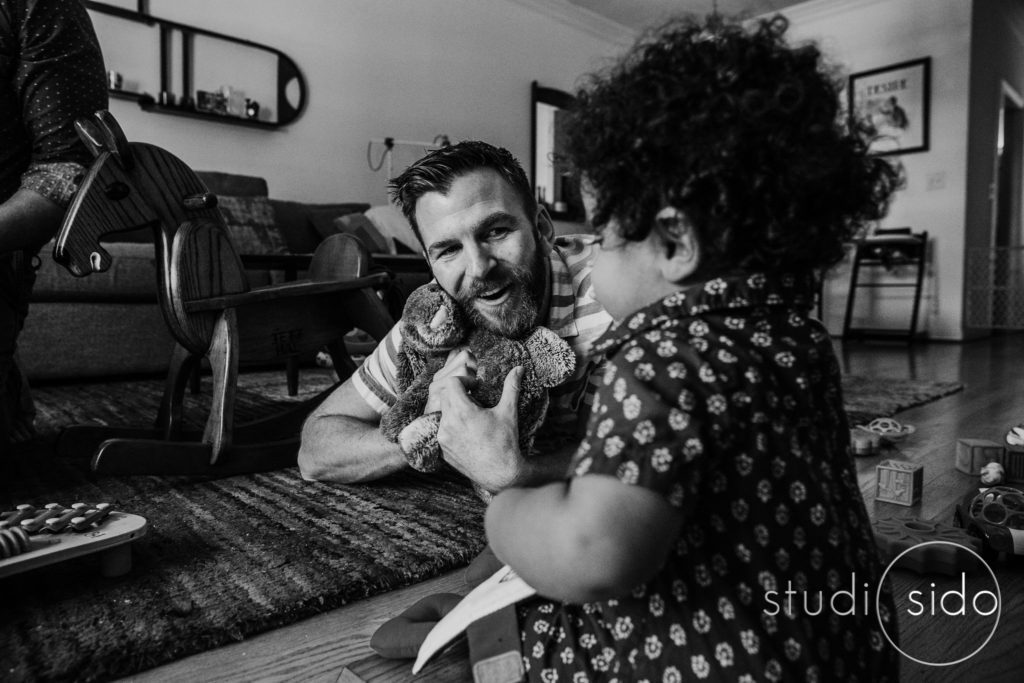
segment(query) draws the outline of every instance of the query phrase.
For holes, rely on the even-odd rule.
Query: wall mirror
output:
[[[255,127],[273,128],[293,122],[303,110],[307,97],[306,84],[295,62],[282,52],[266,45],[153,16],[149,12],[147,0],[138,0],[134,8],[87,0],[85,4],[89,10],[107,62],[110,96],[137,101],[143,110]]]
[[[534,81],[531,87],[531,168],[535,195],[540,203],[546,207],[554,220],[582,222],[585,217],[579,186],[579,180],[571,171],[564,154],[564,138],[568,109],[575,103],[572,94],[556,89],[543,87]]]

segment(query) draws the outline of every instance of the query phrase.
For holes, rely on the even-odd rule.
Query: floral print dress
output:
[[[898,654],[884,635],[896,632],[892,596],[883,589],[876,614],[875,593],[882,571],[849,449],[849,430],[842,403],[839,368],[826,329],[807,316],[813,289],[809,278],[744,274],[692,285],[638,312],[606,333],[594,351],[607,354],[609,364],[584,439],[574,459],[574,476],[605,475],[658,492],[682,512],[685,522],[667,561],[656,577],[618,599],[579,605],[537,599],[519,606],[524,663],[530,680],[550,682],[617,681],[880,681],[898,678]],[[852,591],[856,599],[831,600],[838,591]]]

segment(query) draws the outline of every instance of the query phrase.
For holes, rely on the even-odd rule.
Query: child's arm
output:
[[[670,505],[663,496],[644,487],[629,485],[610,475],[589,474],[536,488],[511,488],[500,493],[491,503],[486,514],[486,529],[489,542],[500,560],[508,564],[542,595],[567,602],[585,602],[621,596],[655,575],[666,559],[682,525],[682,513]]]

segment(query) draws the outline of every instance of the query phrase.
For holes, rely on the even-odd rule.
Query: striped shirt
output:
[[[567,341],[576,356],[576,369],[572,377],[561,385],[549,390],[550,405],[544,425],[538,435],[536,443],[541,452],[567,440],[582,437],[603,366],[603,357],[593,357],[592,346],[608,328],[613,320],[595,298],[590,276],[593,265],[594,246],[587,235],[564,235],[554,239],[549,256],[551,283],[551,297],[545,326]],[[379,414],[383,414],[396,400],[397,359],[402,342],[400,327],[397,323],[382,343],[378,345],[352,377],[353,385],[363,399]]]

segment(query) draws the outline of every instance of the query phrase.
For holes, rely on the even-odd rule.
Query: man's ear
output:
[[[682,214],[678,214],[670,226],[656,228],[662,239],[662,253],[661,268],[663,276],[667,281],[680,284],[696,272],[701,262],[701,252],[695,229],[691,222]]]
[[[537,216],[536,222],[538,234],[542,239],[550,243],[554,238],[554,227],[553,222],[545,206],[539,206]]]

